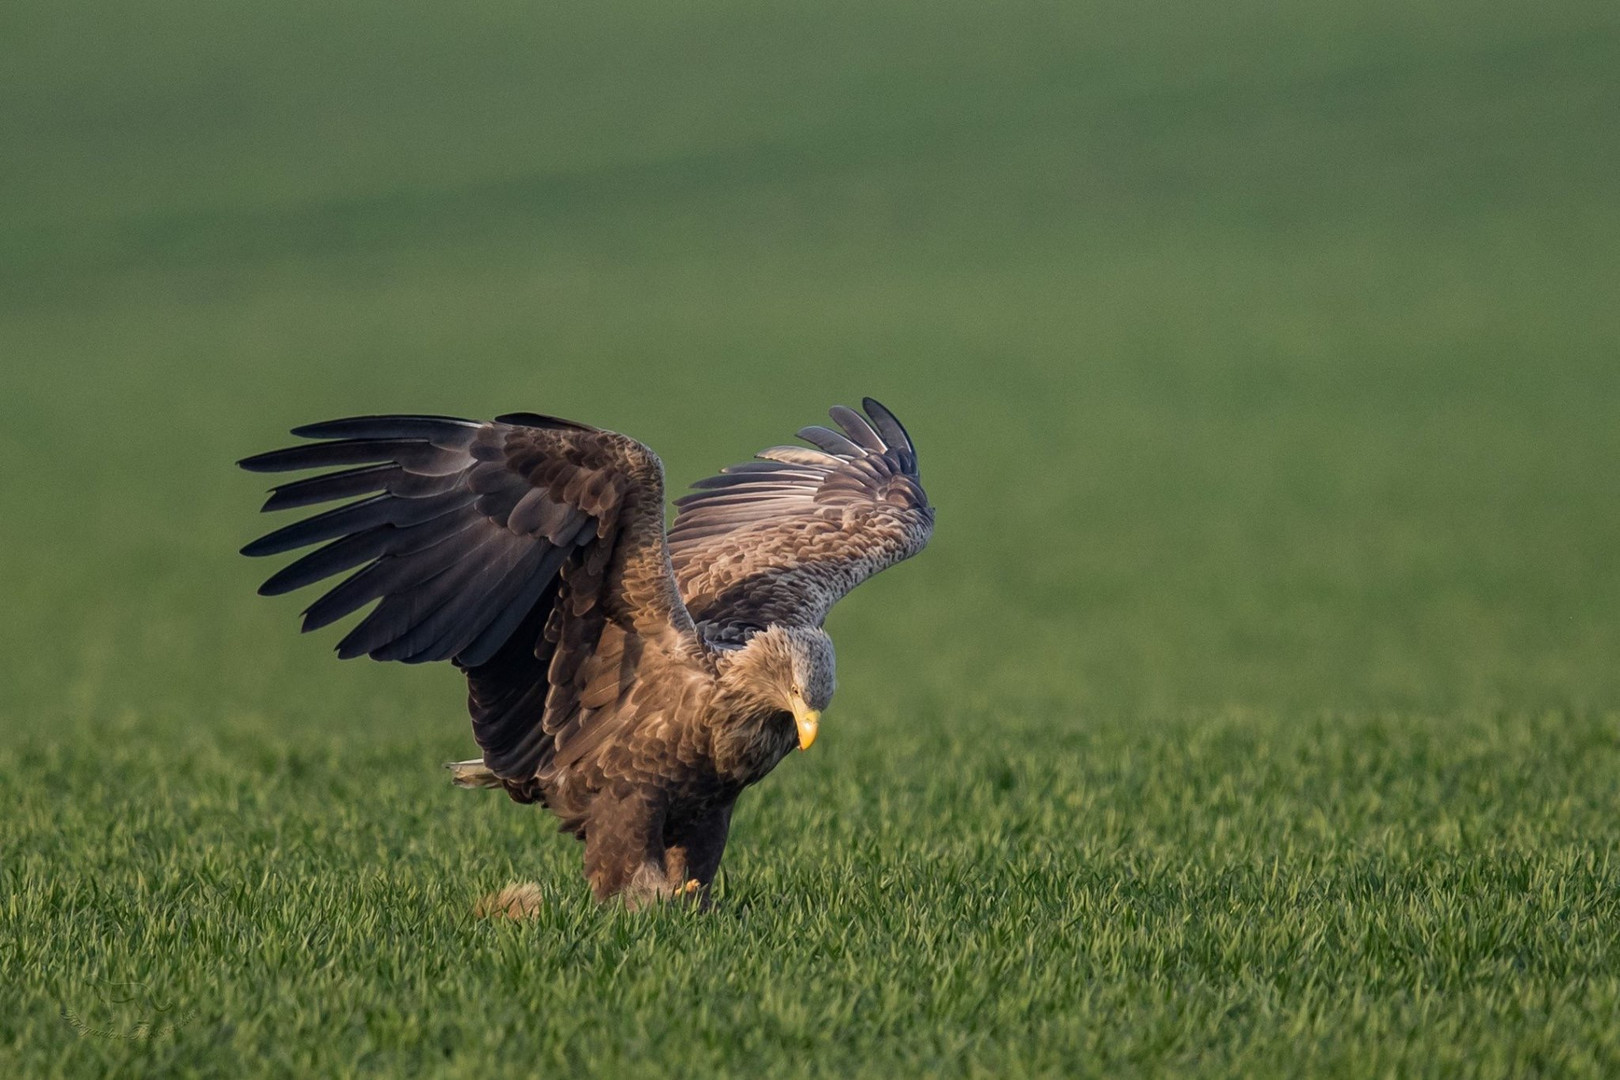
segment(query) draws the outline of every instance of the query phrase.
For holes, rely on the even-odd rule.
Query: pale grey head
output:
[[[732,653],[721,679],[734,690],[761,707],[792,714],[798,729],[800,746],[807,750],[816,737],[821,712],[829,705],[835,690],[835,655],[832,639],[820,628],[774,624],[753,635],[744,646]]]

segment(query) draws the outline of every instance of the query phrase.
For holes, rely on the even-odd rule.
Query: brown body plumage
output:
[[[263,556],[330,540],[273,576],[260,590],[275,595],[358,567],[305,611],[304,630],[312,630],[381,600],[339,643],[338,654],[415,662],[449,659],[464,671],[481,762],[458,765],[458,784],[502,787],[517,801],[544,803],[585,843],[585,873],[599,899],[622,894],[630,904],[707,889],[720,864],[735,798],[797,746],[808,747],[833,690],[833,650],[821,624],[833,603],[866,577],[921,550],[932,530],[933,512],[919,483],[913,444],[892,413],[867,398],[866,416],[840,407],[831,412],[843,433],[812,426],[799,434],[816,448],[774,447],[697,485],[666,534],[662,465],[650,450],[624,435],[550,417],[516,413],[489,423],[425,416],[362,417],[308,426],[293,433],[322,441],[246,459],[243,468],[273,471],[350,466],[273,489],[265,510],[369,496],[273,532],[243,550]]]

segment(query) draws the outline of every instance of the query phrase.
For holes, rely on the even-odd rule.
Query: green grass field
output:
[[[22,0],[0,23],[0,1075],[894,1076],[1600,1076],[1620,1073],[1620,11],[1611,3],[1394,0],[1076,5],[914,3],[541,5],[148,0],[124,7]],[[579,850],[533,810],[448,786],[439,764],[473,750],[455,672],[332,660],[337,634],[296,635],[297,599],[254,596],[267,566],[240,558],[264,485],[231,465],[302,422],[363,411],[556,412],[631,432],[662,452],[675,489],[867,393],[896,408],[915,436],[939,528],[925,555],[867,584],[833,614],[841,689],[817,743],[743,798],[715,913],[597,910],[579,876]],[[519,926],[472,919],[478,895],[529,878],[547,891],[540,917]]]

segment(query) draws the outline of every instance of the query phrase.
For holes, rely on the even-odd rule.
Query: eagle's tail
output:
[[[500,788],[504,786],[502,782],[484,763],[482,759],[445,763],[445,767],[452,771],[452,782],[455,786],[463,788]]]

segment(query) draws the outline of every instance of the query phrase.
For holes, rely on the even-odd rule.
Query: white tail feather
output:
[[[471,760],[445,763],[445,767],[452,771],[452,782],[455,786],[463,788],[498,788],[502,786],[501,781],[484,763],[480,758]]]

